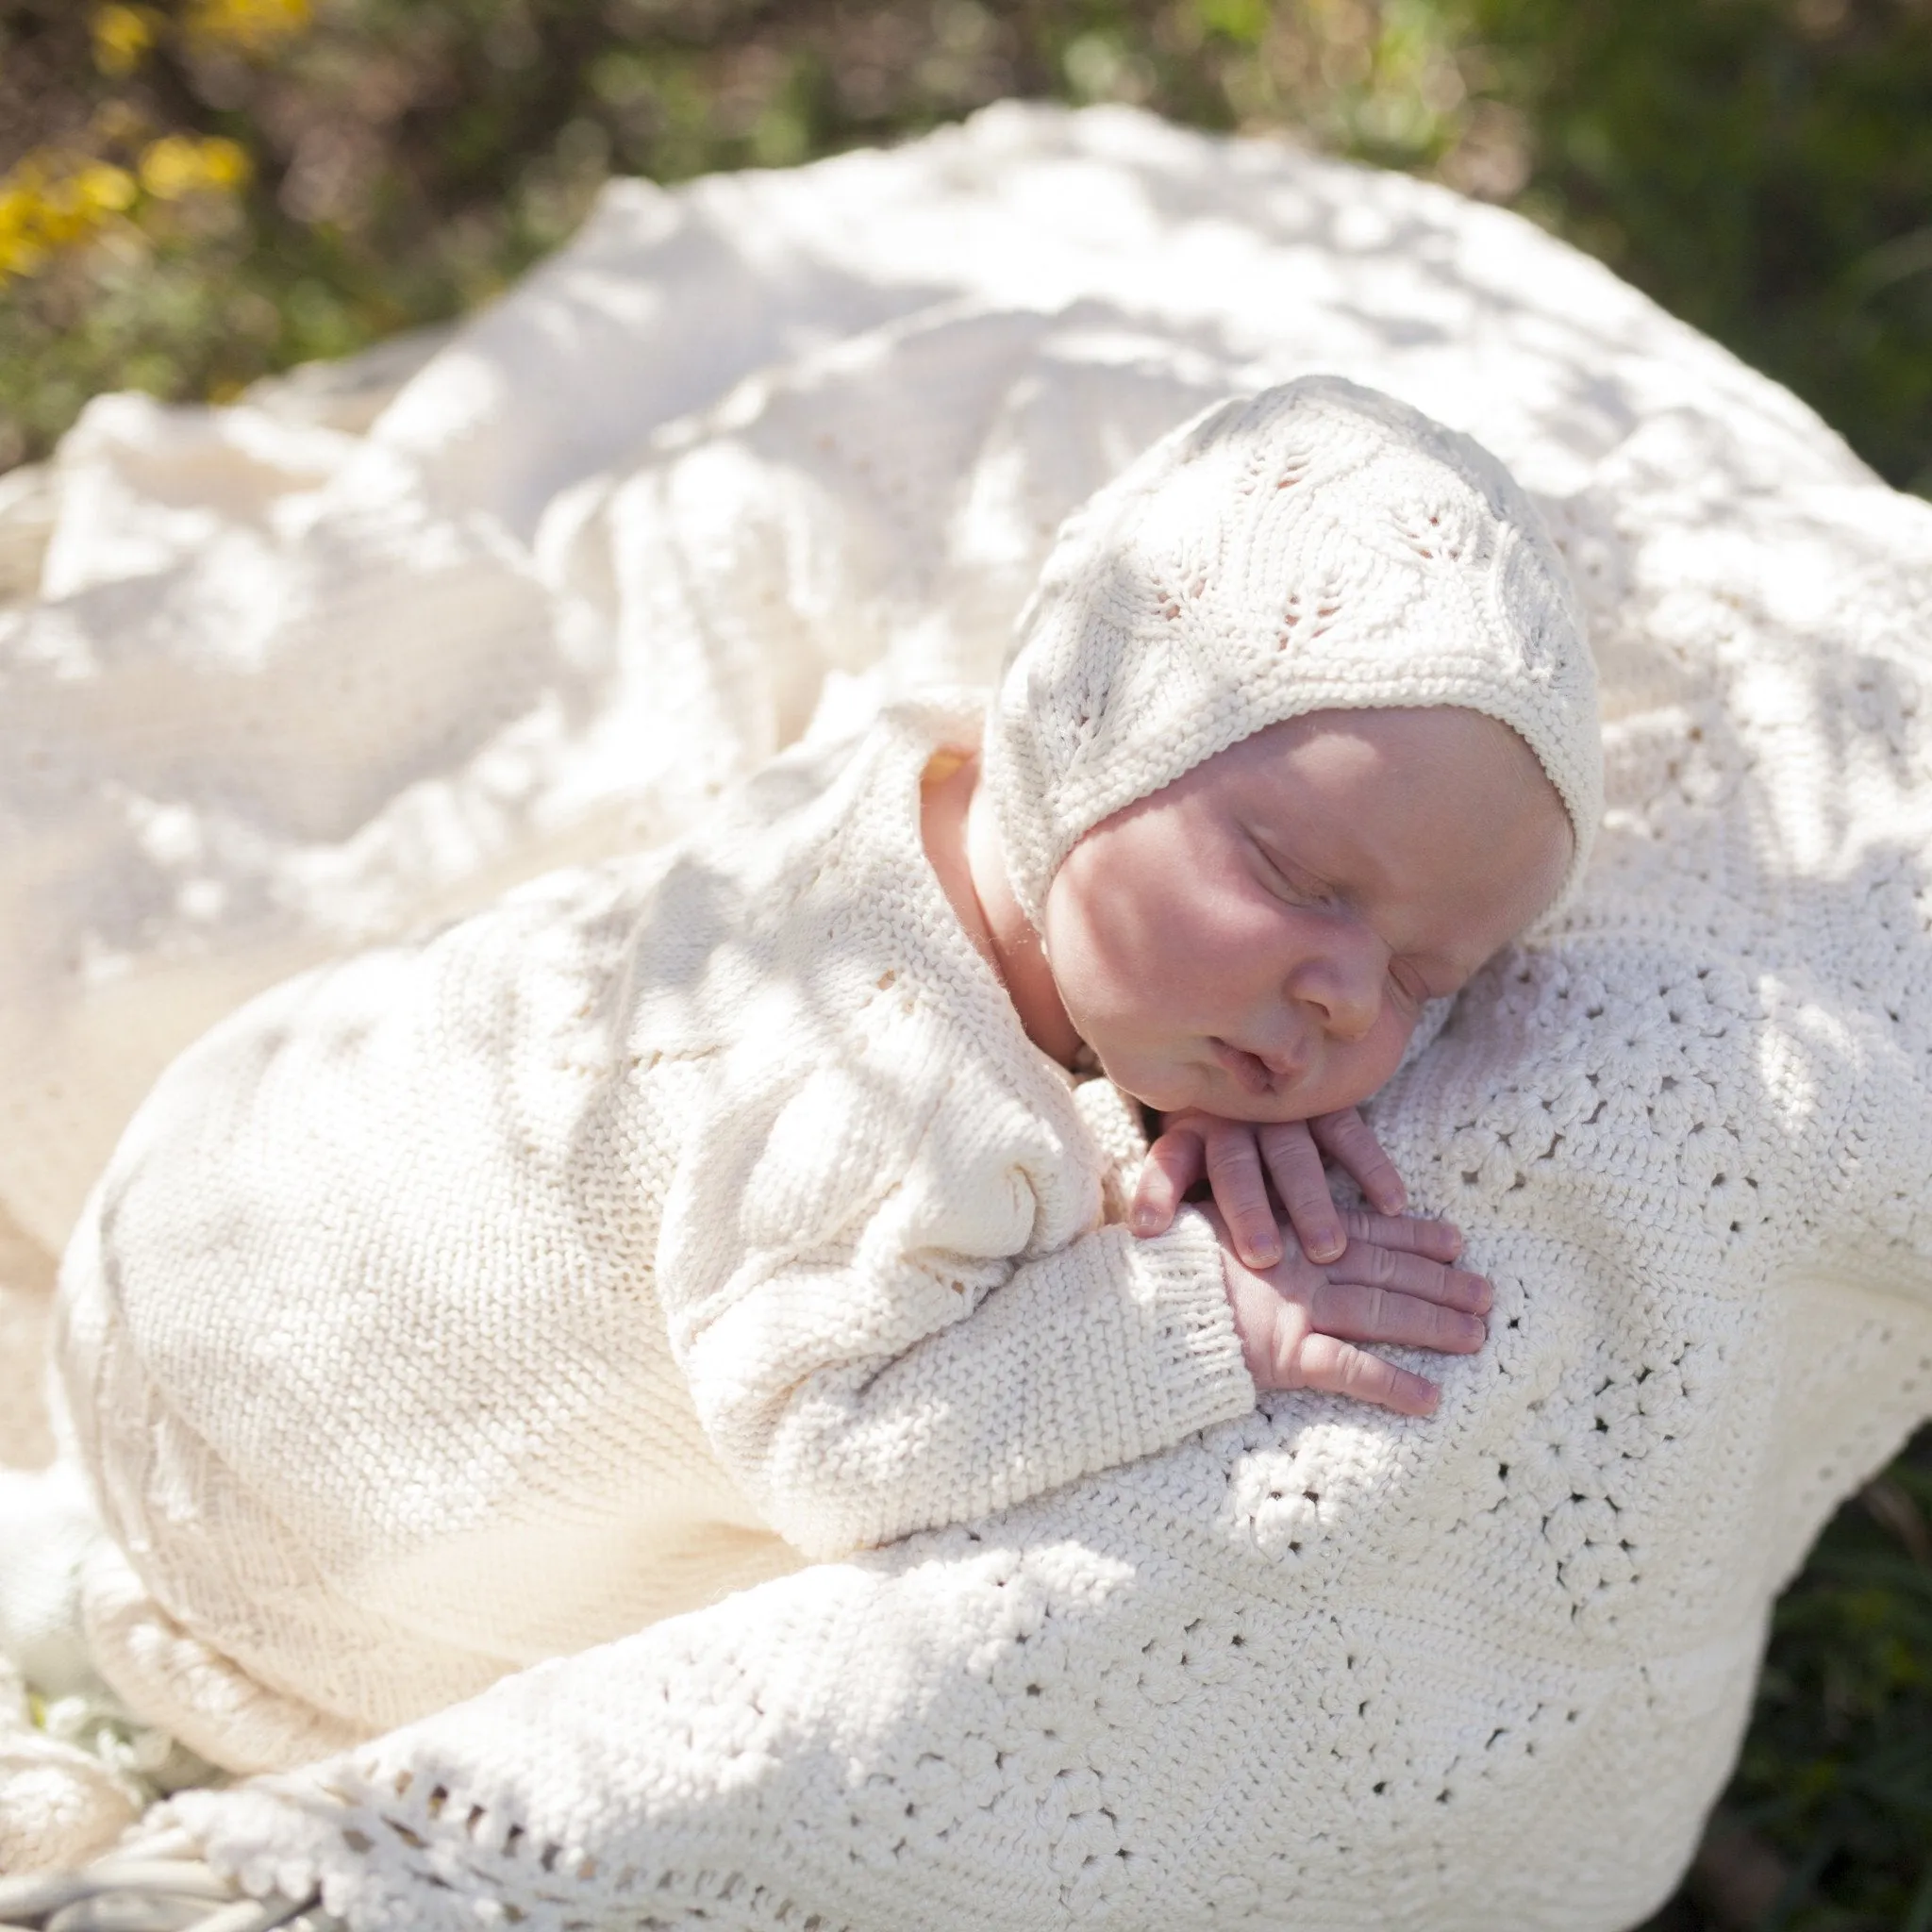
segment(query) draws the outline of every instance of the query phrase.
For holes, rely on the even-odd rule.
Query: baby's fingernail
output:
[[[1131,1213],[1130,1225],[1136,1236],[1150,1236],[1160,1231],[1160,1219],[1157,1211],[1152,1207],[1138,1207]]]
[[[1311,1245],[1308,1251],[1311,1258],[1319,1262],[1329,1262],[1341,1258],[1346,1248],[1346,1241],[1340,1238],[1326,1238]]]

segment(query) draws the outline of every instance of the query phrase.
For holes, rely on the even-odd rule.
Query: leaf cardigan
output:
[[[1036,1048],[951,909],[920,844],[921,773],[942,743],[971,742],[984,699],[896,708],[854,742],[788,755],[673,850],[551,874],[435,936],[317,969],[254,1001],[180,1057],[134,1118],[68,1253],[61,1307],[67,1402],[111,1533],[146,1586],[119,1572],[94,1625],[99,1666],[145,1711],[221,1763],[258,1770],[311,1752],[319,1720],[365,1736],[450,1702],[511,1669],[608,1640],[794,1566],[990,1514],[1080,1476],[1158,1451],[1254,1405],[1211,1232],[1191,1211],[1156,1241],[1127,1235],[1113,1154],[1131,1158],[1139,1129],[1105,1082],[1075,1084]],[[205,1710],[138,1661],[159,1619],[208,1656],[224,1690]]]

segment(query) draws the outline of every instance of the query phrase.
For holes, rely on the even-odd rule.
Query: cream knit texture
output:
[[[1932,1408],[1932,508],[1887,490],[1799,403],[1531,225],[1422,183],[1122,114],[1006,108],[892,152],[660,190],[614,188],[578,241],[435,353],[382,410],[315,382],[225,411],[99,403],[46,479],[0,507],[9,557],[49,528],[41,598],[0,619],[0,1198],[43,1246],[61,1239],[142,1090],[195,1031],[291,970],[495,899],[509,877],[636,849],[803,730],[941,676],[990,682],[1060,520],[1156,439],[1215,401],[1325,370],[1393,393],[1494,451],[1536,502],[1583,601],[1601,679],[1607,803],[1589,873],[1565,912],[1479,978],[1374,1116],[1421,1204],[1454,1213],[1498,1291],[1490,1346],[1446,1365],[1443,1410],[1426,1424],[1292,1397],[978,1523],[802,1571],[501,1684],[314,1769],[175,1801],[214,1853],[260,1883],[321,1878],[359,1932],[605,1928],[1192,1932],[1241,1924],[1354,1932],[1609,1932],[1640,1923],[1672,1889],[1741,1735],[1769,1605],[1826,1513]],[[577,1359],[506,1391],[486,1424],[506,1460],[595,1370]],[[311,1444],[335,1459],[392,1414],[372,1395]],[[151,1618],[143,1656],[201,1660]]]
[[[1528,741],[1561,797],[1574,834],[1564,893],[1583,875],[1602,808],[1602,763],[1595,675],[1569,576],[1532,504],[1490,453],[1395,399],[1332,376],[1313,376],[1215,406],[1165,438],[1069,519],[1044,566],[990,721],[985,765],[1015,897],[1038,925],[1053,873],[1085,831],[1270,724],[1321,709],[1459,705],[1498,718]]]
[[[1161,1240],[1135,1241],[1121,1224],[1123,1191],[1063,1073],[1038,1051],[952,911],[920,844],[921,773],[941,744],[973,741],[978,705],[892,710],[853,744],[783,758],[674,851],[553,874],[433,938],[316,970],[251,1003],[170,1067],[125,1135],[65,1258],[58,1352],[73,1424],[112,1536],[134,1566],[91,1576],[87,1616],[98,1667],[125,1695],[218,1763],[259,1771],[441,1707],[525,1665],[597,1643],[797,1566],[993,1512],[1248,1411],[1254,1399],[1208,1224],[1191,1211]],[[153,1659],[155,1624],[179,1636]]]

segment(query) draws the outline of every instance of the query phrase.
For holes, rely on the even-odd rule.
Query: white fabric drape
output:
[[[42,598],[0,620],[0,1205],[45,1247],[58,1242],[126,1113],[166,1056],[214,1016],[292,966],[462,908],[555,860],[658,836],[812,718],[926,678],[988,674],[1056,518],[1143,442],[1210,395],[1323,367],[1396,393],[1486,442],[1541,501],[1589,605],[1605,691],[1610,810],[1586,889],[1559,925],[1492,967],[1379,1105],[1379,1126],[1422,1203],[1459,1219],[1498,1293],[1491,1347],[1448,1368],[1441,1416],[1421,1426],[1300,1397],[986,1524],[795,1576],[503,1683],[477,1699],[291,1779],[179,1801],[196,1832],[258,1883],[320,1876],[357,1927],[454,1928],[513,1907],[530,1925],[1113,1926],[1619,1927],[1668,1891],[1736,1749],[1770,1602],[1832,1504],[1932,1408],[1932,987],[1931,508],[1885,490],[1803,406],[1520,220],[1403,178],[1173,130],[1136,114],[1003,108],[904,149],[680,189],[614,188],[578,242],[436,352],[365,429],[294,424],[298,401],[211,413],[96,404],[56,464]]]

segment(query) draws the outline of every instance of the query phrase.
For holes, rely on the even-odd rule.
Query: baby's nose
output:
[[[1381,1010],[1379,980],[1373,987],[1364,989],[1350,985],[1328,1003],[1326,1029],[1332,1037],[1352,1044],[1365,1037],[1373,1029]]]
[[[1324,1034],[1350,1044],[1368,1035],[1379,1018],[1388,967],[1386,953],[1373,936],[1344,933],[1297,972],[1291,989],[1295,998],[1314,1010]]]

